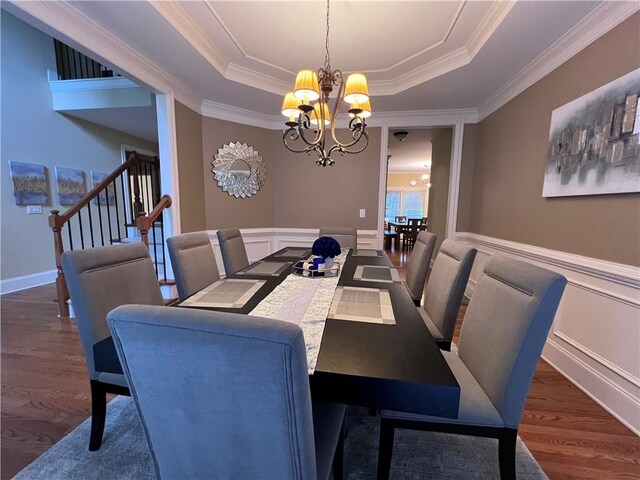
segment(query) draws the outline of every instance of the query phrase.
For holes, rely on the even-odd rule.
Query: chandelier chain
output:
[[[329,22],[330,14],[330,0],[327,0],[326,21],[326,37],[325,46],[326,50],[325,57],[325,64],[324,66],[327,73],[331,72],[330,64],[329,51],[329,38],[330,20]]]

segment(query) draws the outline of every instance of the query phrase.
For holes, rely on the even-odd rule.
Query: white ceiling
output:
[[[330,47],[332,67],[348,72],[361,69],[368,72],[374,113],[450,109],[476,109],[483,106],[537,59],[558,44],[565,46],[577,43],[571,35],[573,28],[588,20],[594,24],[603,16],[602,9],[619,9],[626,16],[639,8],[640,2],[558,1],[483,2],[385,1],[335,1],[331,2],[331,24]],[[117,38],[119,58],[133,51],[143,57],[145,71],[157,71],[176,88],[178,99],[193,107],[207,101],[270,116],[278,115],[283,94],[293,83],[295,70],[322,67],[324,56],[325,3],[314,0],[287,2],[264,1],[208,2],[197,0],[186,2],[108,1],[40,2],[15,2],[13,11],[22,10],[21,18],[43,28],[64,30],[56,36],[76,46],[92,42],[98,59],[112,52],[87,34],[79,35],[80,25],[90,25],[100,38]],[[59,28],[65,23],[71,17],[79,28]]]
[[[426,173],[431,169],[425,165],[431,165],[432,157],[432,140],[438,135],[443,132],[443,128],[408,129],[404,128],[395,128],[390,130],[388,144],[388,155],[391,155],[388,161],[388,171],[392,173],[410,172],[413,173]],[[399,141],[393,134],[398,131],[406,131],[409,133],[403,141]]]

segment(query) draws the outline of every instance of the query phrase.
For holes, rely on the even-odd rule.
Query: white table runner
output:
[[[313,374],[315,370],[324,328],[326,320],[339,279],[339,275],[334,277],[320,277],[312,278],[291,274],[266,297],[255,309],[251,311],[250,315],[276,319],[297,324],[303,331],[305,340],[309,374]],[[344,265],[349,249],[343,249],[342,253],[334,259]]]

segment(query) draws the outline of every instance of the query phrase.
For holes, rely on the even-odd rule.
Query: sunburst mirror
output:
[[[256,194],[264,183],[266,172],[262,157],[251,147],[244,143],[232,142],[222,146],[214,156],[214,161],[211,162],[213,167],[214,178],[220,187],[231,196],[238,198],[246,198]]]

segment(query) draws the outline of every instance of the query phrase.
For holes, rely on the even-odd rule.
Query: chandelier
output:
[[[317,73],[312,70],[301,70],[297,75],[293,91],[285,95],[282,107],[282,114],[289,118],[284,124],[288,127],[283,134],[283,141],[286,148],[293,152],[310,154],[315,151],[318,155],[317,166],[333,166],[335,162],[331,157],[334,152],[338,152],[342,155],[360,153],[367,147],[369,140],[365,121],[371,114],[371,110],[366,77],[359,73],[350,74],[345,83],[341,70],[331,70],[329,51],[329,0],[327,0],[325,55],[324,67],[319,69]],[[348,112],[350,119],[348,126],[351,138],[343,143],[338,140],[336,134],[336,124],[340,105],[343,100],[350,105]],[[335,86],[339,91],[331,114],[329,108],[329,97]],[[326,141],[329,129],[334,144],[327,150]],[[290,144],[298,144],[297,148]]]

